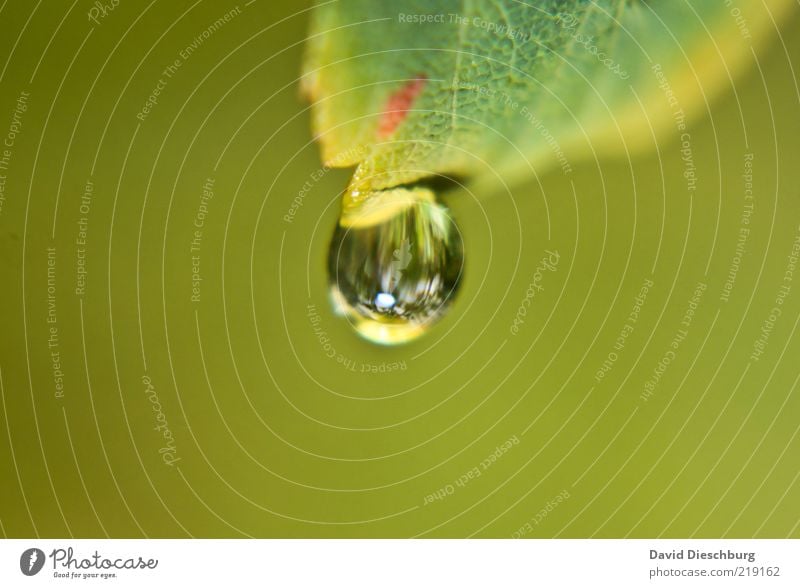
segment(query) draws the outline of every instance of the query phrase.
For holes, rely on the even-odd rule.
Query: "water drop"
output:
[[[360,335],[371,341],[383,344],[403,343],[417,338],[445,313],[452,302],[463,272],[463,245],[460,233],[447,208],[436,200],[433,192],[425,187],[391,189],[372,193],[356,207],[345,207],[331,242],[329,257],[329,274],[332,300],[337,311],[348,319]]]

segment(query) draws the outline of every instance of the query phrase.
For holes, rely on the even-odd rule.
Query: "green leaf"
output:
[[[622,153],[649,147],[666,132],[685,131],[690,119],[707,108],[707,103],[752,57],[752,46],[774,29],[774,22],[791,4],[791,0],[774,0],[769,4],[716,0],[464,0],[459,2],[440,0],[340,0],[321,4],[314,9],[303,79],[303,90],[313,103],[313,126],[328,165],[358,166],[351,185],[349,203],[356,203],[368,193],[441,175],[470,177],[496,174],[511,180],[553,165],[570,174],[572,163],[587,153]]]

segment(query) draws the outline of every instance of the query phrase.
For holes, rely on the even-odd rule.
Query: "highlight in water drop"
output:
[[[332,300],[337,311],[345,316],[362,336],[376,343],[393,344],[410,341],[423,333],[447,311],[458,288],[463,270],[463,243],[457,227],[445,206],[437,202],[431,189],[418,188],[399,188],[372,193],[356,209],[343,211],[331,243],[329,255],[329,273]]]

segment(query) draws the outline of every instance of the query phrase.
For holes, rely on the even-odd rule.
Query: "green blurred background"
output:
[[[788,274],[800,230],[800,124],[795,64],[800,56],[797,15],[779,23],[781,34],[753,52],[752,66],[690,130],[698,176],[696,194],[689,197],[677,138],[634,160],[576,161],[570,177],[556,171],[498,194],[451,194],[446,198],[466,239],[466,277],[452,312],[425,337],[404,347],[379,347],[358,338],[346,322],[333,315],[327,298],[325,255],[350,170],[323,170],[297,83],[308,16],[305,3],[247,2],[108,2],[105,12],[89,1],[29,2],[10,0],[0,8],[0,137],[15,132],[1,169],[0,235],[1,529],[8,537],[395,537],[684,537],[800,537],[799,339],[800,269]],[[510,330],[545,250],[558,251],[559,265],[541,276],[541,286],[516,333]],[[699,283],[705,286],[689,326],[681,325]],[[643,285],[652,281],[635,323],[629,320]],[[752,153],[752,200],[747,200],[744,171]]]

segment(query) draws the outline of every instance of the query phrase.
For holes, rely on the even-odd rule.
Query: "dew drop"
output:
[[[329,275],[332,301],[337,312],[347,318],[359,334],[374,343],[393,344],[408,342],[420,336],[447,311],[458,288],[463,269],[463,245],[461,235],[447,208],[436,200],[432,190],[419,188],[398,188],[372,193],[352,210],[345,209],[336,228],[329,251]]]

